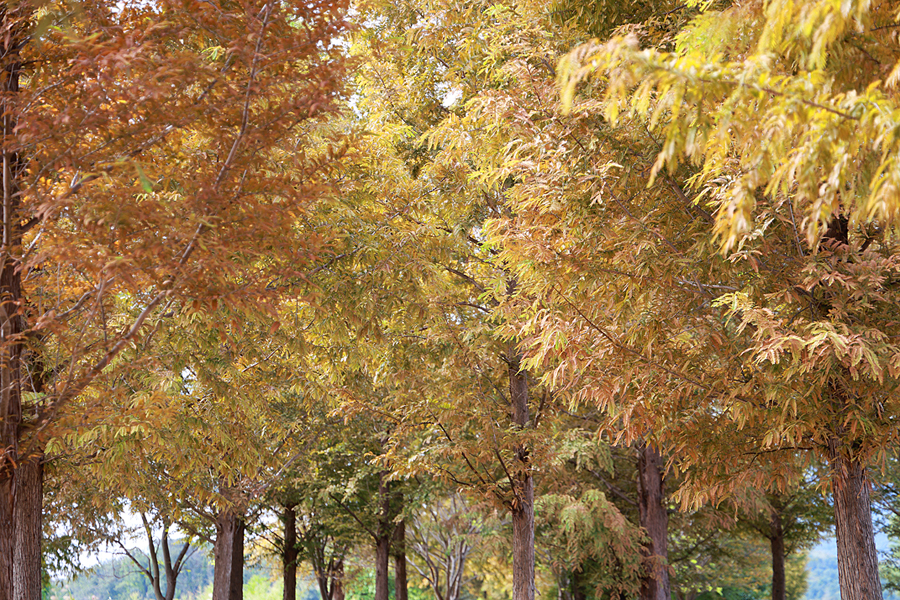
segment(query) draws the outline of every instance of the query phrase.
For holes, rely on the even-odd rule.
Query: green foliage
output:
[[[552,568],[565,573],[580,572],[579,584],[609,597],[631,597],[639,592],[644,566],[641,557],[642,532],[625,518],[601,491],[588,489],[578,497],[555,494],[545,494],[537,501],[536,518],[540,543],[553,559]]]
[[[346,600],[372,600],[375,596],[375,579],[373,570],[365,570],[355,577],[352,580],[346,591]],[[409,600],[431,600],[434,596],[427,590],[412,586],[408,590]],[[393,574],[389,574],[389,598],[395,599],[395,584]]]

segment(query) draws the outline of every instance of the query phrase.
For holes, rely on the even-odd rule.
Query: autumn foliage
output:
[[[900,207],[897,6],[859,1],[518,2],[250,1],[22,2],[2,7],[3,200],[0,269],[0,599],[34,600],[39,592],[42,498],[80,507],[92,525],[134,509],[215,545],[215,599],[239,597],[244,544],[265,505],[282,515],[284,532],[273,545],[291,582],[306,551],[325,600],[336,600],[374,562],[376,600],[388,600],[388,558],[396,561],[397,600],[406,600],[406,551],[421,582],[440,597],[638,597],[657,600],[766,585],[775,600],[789,596],[792,559],[834,523],[842,597],[857,600],[881,597],[870,503],[895,462],[900,368],[897,223]],[[772,572],[753,571],[754,551],[771,557]],[[69,523],[84,540],[97,533]],[[478,573],[466,584],[465,564]]]
[[[304,145],[304,126],[332,110],[342,77],[341,59],[333,41],[344,29],[344,5],[337,3],[94,3],[16,2],[3,7],[3,136],[4,231],[2,251],[3,338],[3,436],[0,597],[33,597],[33,578],[17,576],[12,542],[25,527],[15,511],[24,506],[27,486],[18,482],[25,461],[37,461],[59,415],[102,373],[108,382],[118,355],[127,348],[148,346],[155,331],[185,306],[265,302],[272,279],[296,277],[323,252],[323,238],[298,233],[297,220],[321,192],[320,181],[332,155]]]

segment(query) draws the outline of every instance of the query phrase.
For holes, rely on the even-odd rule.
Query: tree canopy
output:
[[[282,569],[284,600],[295,600],[298,582],[314,580],[323,600],[351,597],[534,598],[789,598],[801,594],[803,552],[834,527],[842,598],[881,598],[871,496],[893,511],[900,379],[900,264],[899,7],[859,0],[503,1],[188,0],[145,2],[18,0],[0,8],[3,209],[0,269],[0,599],[38,600],[44,564],[77,563],[78,549],[113,543],[148,577],[154,596],[172,598],[182,560],[172,556],[175,540],[211,552],[213,600],[242,598],[244,556],[273,561]],[[140,560],[123,531],[140,514],[146,538]]]

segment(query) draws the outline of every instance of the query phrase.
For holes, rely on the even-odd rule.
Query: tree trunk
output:
[[[390,541],[390,535],[383,535],[376,539],[376,587],[374,600],[389,600],[389,575],[388,571],[389,567]]]
[[[243,553],[244,523],[240,516],[230,511],[223,511],[218,516],[216,522],[217,535],[215,540],[214,553],[215,562],[212,600],[243,600]]]
[[[641,586],[641,600],[670,600],[670,588],[667,561],[667,538],[668,516],[664,501],[663,459],[652,446],[643,443],[639,446],[638,473],[640,523],[647,533],[648,542],[644,549],[648,563],[648,569]]]
[[[534,600],[535,596],[534,572],[535,566],[534,535],[534,490],[533,479],[531,475],[527,475],[521,483],[517,499],[519,505],[511,512],[513,529],[513,600]]]
[[[331,600],[345,600],[345,596],[343,587],[344,569],[344,561],[341,557],[336,563],[333,571],[332,580],[332,596]]]
[[[19,466],[16,477],[17,495],[14,516],[16,532],[13,578],[14,600],[41,600],[41,554],[43,470],[40,456],[23,461]]]
[[[785,550],[783,525],[781,519],[781,514],[778,510],[774,510],[772,516],[770,527],[770,533],[769,537],[771,550],[773,575],[772,580],[772,600],[786,600]]]
[[[834,438],[829,444],[834,501],[835,531],[837,545],[840,594],[842,600],[880,600],[882,595],[874,537],[868,479],[865,469],[859,461],[848,458],[838,449],[839,441]]]
[[[516,449],[517,467],[515,476],[514,495],[514,502],[511,512],[513,532],[513,600],[535,600],[534,495],[534,483],[530,469],[528,448],[520,444]],[[529,394],[527,375],[521,368],[521,353],[510,354],[509,363],[509,387],[513,422],[520,430],[528,426],[529,418],[528,398]]]
[[[20,444],[25,422],[21,397],[21,361],[24,327],[20,261],[15,256],[21,244],[18,186],[19,177],[25,166],[10,143],[15,144],[16,110],[16,96],[19,91],[19,78],[22,65],[20,53],[29,38],[28,23],[32,9],[28,2],[4,3],[0,7],[0,25],[5,34],[0,41],[3,75],[0,81],[0,117],[2,121],[2,159],[0,176],[2,199],[0,210],[0,328],[0,600],[35,600],[35,587],[40,595],[40,515],[41,473],[39,457],[20,456]],[[37,514],[33,513],[37,494]]]
[[[295,506],[284,506],[284,534],[283,538],[284,542],[282,557],[283,563],[283,579],[284,583],[283,600],[296,600],[296,579],[298,556],[296,525],[296,515]]]
[[[582,573],[576,570],[571,573],[570,582],[571,596],[572,600],[587,600],[587,598],[582,580]]]
[[[391,541],[393,530],[393,514],[391,508],[391,495],[389,491],[389,483],[386,479],[388,472],[382,472],[379,476],[379,496],[381,500],[381,507],[375,539],[376,545],[376,565],[375,600],[389,600],[389,564]]]
[[[401,520],[394,529],[393,536],[393,548],[395,572],[395,600],[408,600],[407,563],[406,559],[405,536],[405,521]],[[397,496],[402,499],[402,494]]]
[[[0,599],[13,597],[13,570],[16,538],[13,513],[15,486],[13,477],[15,470],[10,474],[5,474],[4,479],[0,484]]]

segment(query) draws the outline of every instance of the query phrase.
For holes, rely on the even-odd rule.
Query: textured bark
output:
[[[296,583],[297,563],[299,554],[297,546],[296,519],[296,515],[295,506],[286,506],[284,509],[284,544],[282,557],[283,563],[283,579],[284,583],[283,600],[296,600]]]
[[[14,513],[14,519],[16,526],[16,533],[13,578],[14,596],[15,600],[41,600],[41,550],[43,469],[40,456],[21,462],[17,474],[16,480],[17,488],[17,497]]]
[[[534,482],[530,469],[528,448],[520,445],[516,450],[517,465],[514,488],[514,504],[511,511],[513,531],[513,600],[534,600],[535,596],[534,499]],[[513,423],[519,428],[528,427],[529,417],[528,397],[529,393],[527,375],[521,368],[521,355],[517,353],[509,359],[509,386]]]
[[[644,549],[650,566],[641,584],[641,600],[670,600],[670,587],[667,563],[667,540],[668,516],[665,505],[663,467],[663,459],[653,447],[647,444],[641,444],[639,448],[638,477],[640,523],[647,533],[648,542]]]
[[[405,521],[401,520],[394,529],[393,536],[393,549],[395,572],[395,600],[408,600],[408,588],[407,567],[405,537]],[[401,499],[403,495],[398,495]]]
[[[786,592],[785,557],[784,531],[779,511],[773,511],[770,527],[770,534],[769,536],[771,551],[773,576],[772,581],[772,600],[786,600]]]
[[[376,587],[374,600],[389,600],[389,573],[390,535],[376,538]]]
[[[243,600],[243,553],[244,523],[240,516],[228,510],[219,514],[216,521],[217,534],[214,549],[215,562],[212,600]]]
[[[23,346],[24,321],[20,313],[23,302],[20,262],[14,255],[21,243],[18,186],[19,177],[24,167],[15,149],[9,147],[7,140],[15,140],[16,114],[15,98],[19,90],[19,80],[22,63],[19,55],[29,38],[25,25],[30,8],[25,2],[14,5],[5,2],[0,8],[0,24],[4,33],[0,41],[3,75],[0,81],[3,149],[1,169],[2,193],[0,248],[0,600],[34,600],[33,583],[37,577],[39,594],[40,560],[33,561],[33,552],[40,549],[33,546],[35,523],[40,524],[40,515],[33,512],[35,489],[40,495],[40,487],[35,487],[33,469],[25,465],[37,458],[20,456],[20,442],[25,426],[21,394],[21,358]],[[26,543],[27,547],[17,548],[19,542]],[[26,518],[27,522],[19,523],[18,518]],[[27,561],[17,565],[17,558]],[[24,585],[25,589],[17,589],[16,585]]]
[[[14,483],[13,478],[7,475],[5,480],[0,483],[0,599],[13,597],[13,571],[15,547],[15,531],[13,513]]]
[[[869,483],[865,469],[858,461],[847,458],[837,449],[839,445],[837,439],[830,442],[830,453],[834,501],[835,531],[837,545],[840,594],[842,600],[878,600],[882,598],[871,511]]]
[[[513,600],[535,600],[535,585],[534,581],[535,565],[534,536],[534,491],[533,478],[529,475],[521,481],[518,497],[519,504],[512,512],[513,536]]]

